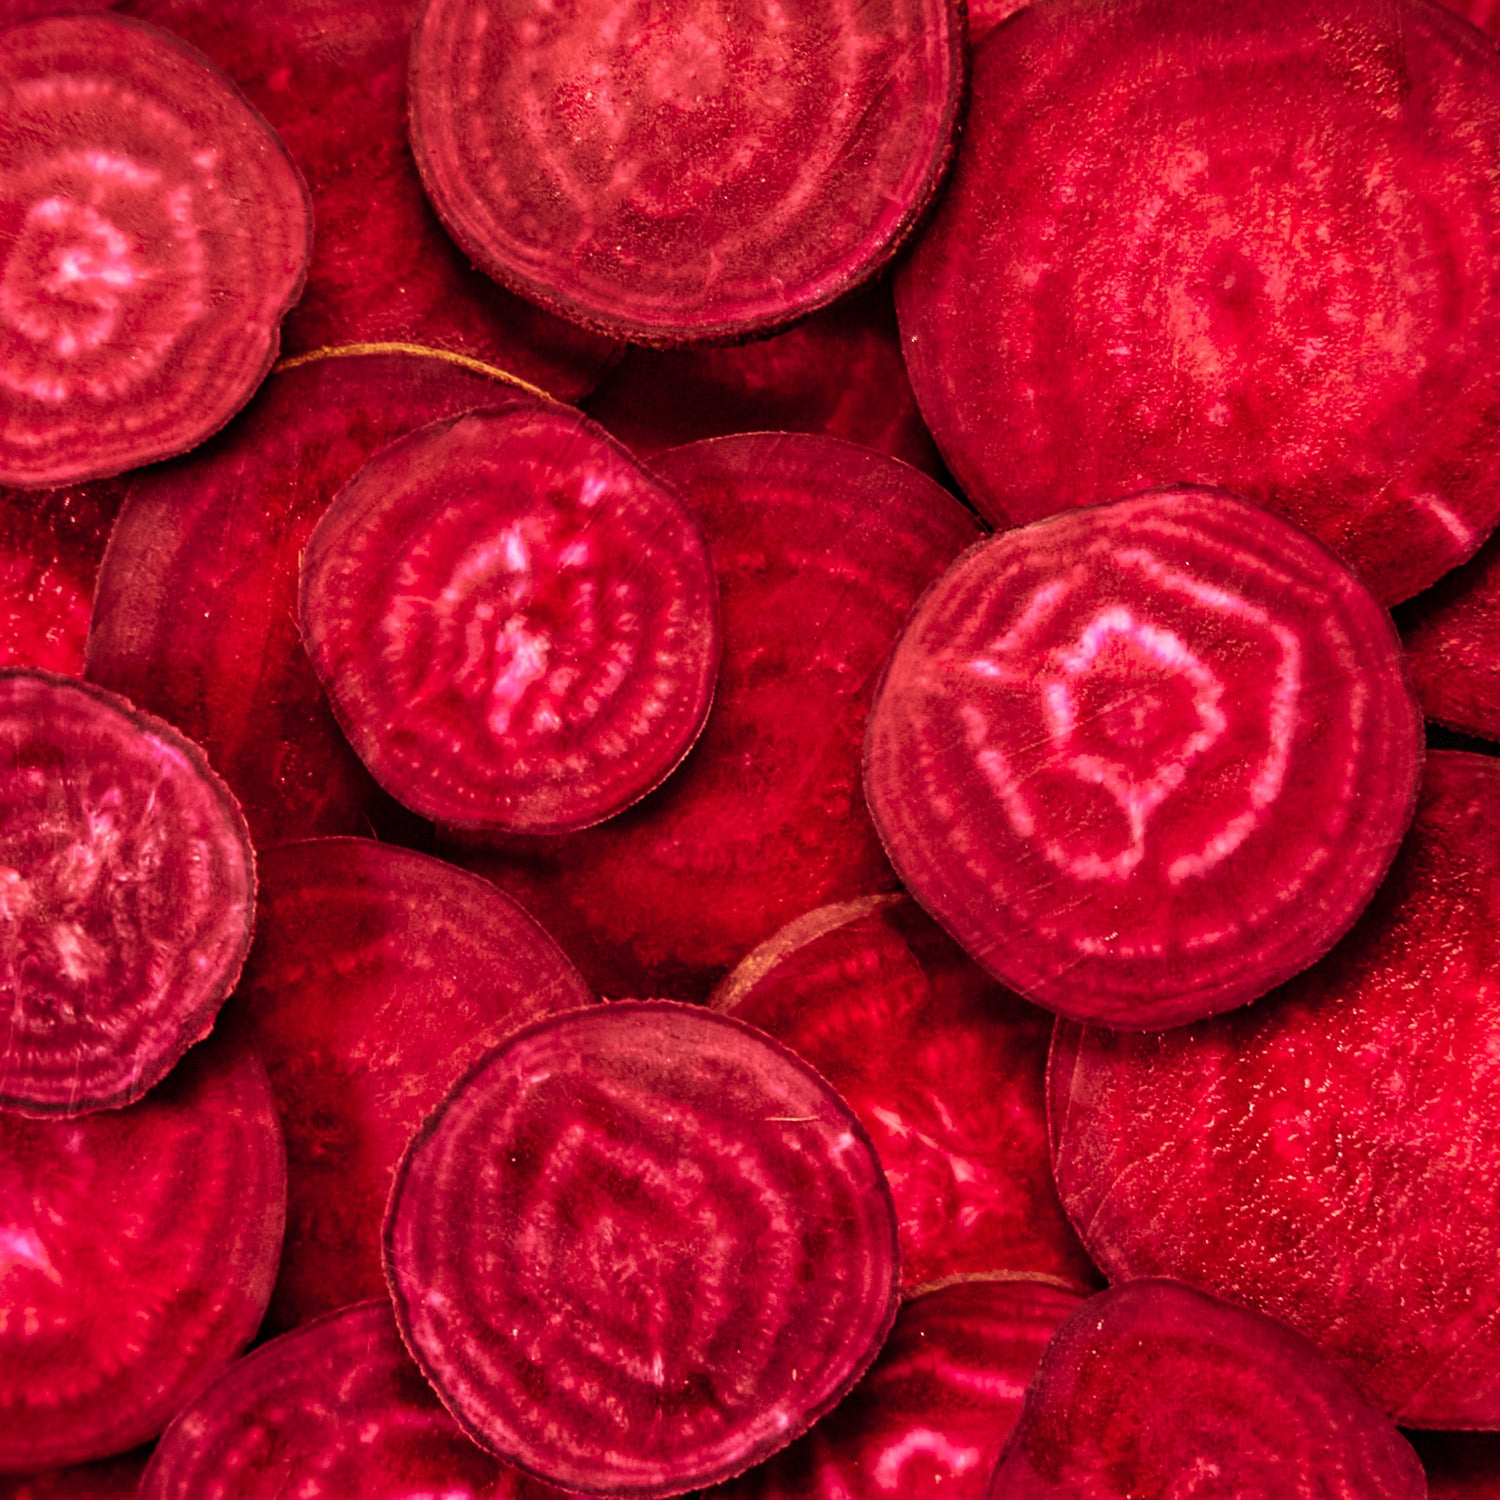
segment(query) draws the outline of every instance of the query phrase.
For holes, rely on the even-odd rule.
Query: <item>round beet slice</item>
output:
[[[311,250],[312,217],[306,187],[275,135],[242,96],[198,53],[162,31],[109,14],[75,14],[27,22],[0,34],[0,446],[0,482],[38,488],[109,474],[191,448],[222,426],[248,399],[276,358],[281,317],[300,294]]]
[[[159,1080],[191,1044],[205,1036],[239,975],[252,935],[255,879],[251,840],[238,806],[196,745],[110,692],[37,670],[0,670],[0,737],[8,750],[0,788],[0,1009],[9,1019],[0,1056],[0,1108],[40,1117],[72,1115],[136,1100]]]
[[[619,1002],[544,1020],[514,1035],[478,1064],[420,1130],[398,1172],[386,1221],[386,1262],[401,1332],[443,1400],[478,1441],[547,1481],[611,1496],[666,1496],[732,1476],[788,1443],[845,1395],[876,1353],[895,1316],[898,1275],[895,1212],[877,1158],[854,1114],[816,1073],[765,1034],[730,1018],[671,1002]]]
[[[639,342],[666,344],[739,337],[787,324],[855,287],[890,258],[930,200],[952,149],[965,67],[963,16],[953,0],[883,0],[877,5],[832,5],[804,0],[705,0],[663,10],[637,0],[590,0],[562,9],[534,0],[428,0],[414,39],[410,85],[412,146],[430,199],[459,244],[496,279],[566,317]]]
[[[1003,534],[973,549],[927,594],[894,653],[871,714],[866,743],[866,795],[887,850],[910,890],[984,966],[1022,994],[1063,1014],[1125,1028],[1167,1027],[1246,1003],[1314,961],[1350,926],[1386,871],[1413,812],[1423,735],[1389,616],[1354,575],[1317,542],[1273,515],[1220,492],[1178,489],[1076,511]]]

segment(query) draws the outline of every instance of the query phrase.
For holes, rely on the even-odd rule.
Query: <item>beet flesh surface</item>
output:
[[[1471,27],[1424,0],[1129,0],[1029,6],[978,49],[964,147],[949,190],[896,286],[905,352],[921,407],[945,457],[972,500],[992,519],[1018,521],[1164,484],[1217,485],[1280,512],[1335,548],[1388,603],[1410,596],[1471,554],[1500,517],[1500,374],[1491,352],[1500,336],[1500,55]]]
[[[966,62],[962,13],[953,0],[884,0],[854,7],[817,0],[702,0],[661,10],[640,0],[586,0],[562,10],[535,0],[428,0],[414,38],[410,85],[412,146],[429,198],[457,241],[482,268],[513,289],[572,320],[643,343],[671,344],[769,331],[835,300],[885,264],[918,221],[952,152]]]
[[[153,28],[103,13],[41,18],[0,34],[0,374],[0,482],[39,489],[120,471],[191,448],[218,429],[246,402],[275,359],[281,317],[302,291],[313,224],[306,188],[277,138],[237,91],[195,50]]]
[[[1044,1354],[1012,1436],[987,1492],[988,1500],[1134,1500],[1147,1496],[1192,1496],[1204,1500],[1424,1500],[1426,1488],[1418,1457],[1377,1408],[1306,1339],[1270,1318],[1173,1281],[1143,1280],[1090,1297],[1061,1325]]]
[[[1388,867],[1413,812],[1423,735],[1389,616],[1361,582],[1320,544],[1272,514],[1217,491],[1167,490],[1063,514],[979,543],[926,595],[892,656],[869,719],[865,789],[885,846],[908,888],[986,968],[1023,995],[1065,1015],[1130,1029],[1172,1026],[1248,1002],[1314,961],[1350,926]]]
[[[791,1441],[846,1395],[879,1349],[895,1317],[899,1276],[895,1211],[875,1153],[855,1116],[824,1081],[792,1053],[752,1027],[692,1005],[624,1001],[545,1019],[517,1033],[477,1064],[417,1134],[396,1176],[385,1228],[386,1268],[403,1337],[444,1402],[477,1441],[546,1481],[608,1495],[668,1496],[733,1476]]]

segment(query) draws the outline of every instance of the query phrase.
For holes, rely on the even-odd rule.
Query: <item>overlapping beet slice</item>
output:
[[[895,1317],[898,1272],[895,1215],[877,1158],[856,1118],[818,1075],[769,1037],[733,1019],[672,1002],[619,1002],[546,1019],[514,1035],[482,1060],[425,1123],[399,1169],[386,1224],[386,1259],[400,1331],[439,1394],[469,1432],[506,1459],[550,1482],[610,1495],[665,1496],[729,1477],[785,1445],[842,1398],[872,1359]]]
[[[0,1477],[0,1500],[137,1500],[140,1481],[145,1469],[148,1455],[145,1449],[123,1457],[103,1460],[94,1463],[50,1470],[31,1476],[12,1478]]]
[[[897,286],[906,355],[927,422],[964,489],[991,518],[1021,521],[1160,484],[1217,484],[1286,515],[1334,547],[1388,603],[1411,595],[1472,553],[1500,516],[1500,374],[1489,354],[1500,334],[1500,64],[1493,45],[1449,12],[1417,0],[1321,0],[1243,5],[1186,0],[1073,1],[1029,7],[994,32],[976,54],[972,105],[954,181]]]

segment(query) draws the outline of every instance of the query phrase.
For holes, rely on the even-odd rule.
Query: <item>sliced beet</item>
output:
[[[379,782],[403,805],[436,822],[485,831],[555,833],[590,826],[638,800],[676,767],[702,728],[716,680],[719,646],[717,586],[704,537],[676,494],[596,425],[569,408],[556,405],[521,411],[478,411],[421,429],[376,455],[340,491],[309,539],[301,565],[300,614],[304,645],[350,742]]]
[[[251,1050],[217,1035],[196,1049],[146,1098],[126,1108],[64,1121],[33,1121],[0,1114],[0,1222],[4,1257],[0,1288],[0,1473],[28,1473],[117,1454],[158,1434],[181,1406],[210,1383],[254,1334],[269,1300],[282,1238],[286,1185],[281,1135],[265,1071]]]
[[[687,12],[594,0],[562,10],[530,0],[427,0],[414,38],[410,86],[412,142],[419,170],[438,214],[475,263],[512,288],[571,319],[639,342],[665,344],[743,336],[785,325],[852,289],[890,259],[926,207],[951,152],[965,76],[962,10],[953,0],[883,0],[875,6],[831,6],[804,0],[703,1]]]
[[[386,1263],[401,1333],[442,1399],[479,1442],[546,1481],[608,1495],[665,1497],[729,1477],[784,1446],[844,1396],[876,1354],[895,1317],[898,1274],[895,1211],[876,1157],[855,1116],[818,1075],[766,1035],[730,1018],[671,1002],[621,1002],[546,1019],[518,1033],[479,1062],[417,1134],[395,1180],[386,1225]]]
[[[1220,492],[1177,489],[1076,511],[1000,535],[970,551],[926,596],[894,653],[871,714],[866,747],[866,794],[888,852],[910,890],[984,966],[1022,994],[1065,1015],[1130,1028],[1171,1026],[1246,1003],[1307,966],[1347,930],[1385,872],[1411,816],[1422,753],[1421,727],[1389,616],[1359,580],[1322,546],[1276,516]]]
[[[987,1493],[990,1500],[1131,1500],[1147,1496],[1192,1496],[1212,1500],[1285,1500],[1292,1496],[1358,1496],[1362,1500],[1425,1500],[1421,1463],[1390,1422],[1309,1341],[1272,1319],[1172,1281],[1146,1280],[1103,1292],[1083,1303],[1061,1326],[1044,1354],[1015,1429]]]
[[[41,18],[0,34],[0,291],[0,483],[41,488],[120,471],[191,448],[218,429],[246,402],[275,360],[281,317],[300,294],[310,253],[312,222],[306,187],[271,129],[203,55],[154,28],[100,12]]]
[[[139,1450],[124,1457],[104,1460],[89,1464],[50,1470],[32,1476],[13,1478],[0,1477],[0,1500],[137,1500],[140,1481],[145,1469],[148,1455],[147,1450]]]
[[[1500,516],[1500,369],[1489,353],[1500,338],[1500,55],[1475,29],[1425,0],[1066,1],[1029,7],[994,31],[976,54],[971,111],[953,183],[897,284],[904,350],[925,416],[954,473],[985,515],[1017,522],[1164,484],[1218,485],[1288,516],[1336,549],[1388,603],[1412,595],[1473,552]]]

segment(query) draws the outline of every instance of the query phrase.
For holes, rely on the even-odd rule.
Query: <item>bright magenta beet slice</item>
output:
[[[922,411],[955,475],[986,516],[1018,522],[1164,484],[1217,485],[1284,514],[1338,551],[1388,604],[1414,594],[1472,553],[1500,518],[1500,370],[1488,353],[1500,337],[1500,55],[1474,28],[1425,0],[1275,0],[1249,5],[1183,0],[1070,1],[1026,7],[976,51],[972,104],[952,184],[896,287],[906,355]]]
[[[701,730],[714,689],[719,651],[717,586],[705,539],[674,491],[595,425],[568,407],[548,406],[520,412],[476,412],[420,430],[371,459],[340,492],[314,531],[303,556],[299,599],[303,642],[350,742],[372,774],[403,805],[437,822],[486,831],[554,833],[596,824],[642,797],[677,765]]]
[[[312,221],[306,187],[275,135],[242,96],[202,55],[157,29],[104,13],[64,15],[23,23],[0,34],[0,391],[0,483],[42,488],[114,473],[191,448],[222,426],[248,399],[276,358],[281,317],[301,292],[310,252]]]
[[[1364,1500],[1424,1500],[1426,1487],[1419,1459],[1386,1417],[1306,1339],[1271,1318],[1172,1281],[1144,1280],[1088,1298],[1061,1326],[1043,1355],[1017,1425],[987,1492],[988,1500],[1134,1500],[1143,1496],[1200,1496],[1226,1500],[1286,1500],[1292,1496],[1357,1496]]]
[[[790,1442],[845,1395],[875,1355],[895,1316],[898,1276],[895,1212],[878,1161],[856,1117],[817,1073],[763,1033],[730,1018],[672,1002],[619,1002],[546,1019],[516,1034],[480,1061],[420,1130],[399,1170],[386,1221],[386,1264],[401,1332],[436,1391],[478,1442],[548,1482],[613,1496],[669,1496],[732,1476]]]
[[[0,1285],[0,1473],[23,1474],[117,1454],[158,1434],[181,1407],[208,1385],[252,1337],[268,1304],[282,1239],[286,1183],[281,1134],[265,1071],[251,1050],[217,1035],[191,1052],[161,1085],[132,1106],[63,1121],[36,1121],[0,1114],[0,1229],[6,1254]]]
[[[0,670],[0,738],[7,747],[0,784],[0,1003],[8,1023],[0,1053],[0,1108],[36,1117],[75,1115],[136,1100],[163,1077],[191,1044],[206,1035],[240,972],[252,935],[256,871],[249,833],[237,804],[195,744],[115,695],[69,678],[27,669]]]
[[[742,336],[784,325],[848,292],[889,260],[927,206],[952,149],[965,72],[963,16],[952,0],[887,0],[878,6],[704,0],[689,12],[657,10],[639,0],[591,0],[562,12],[533,0],[427,0],[414,39],[410,87],[412,144],[424,184],[440,217],[473,261],[508,286],[571,319],[636,341],[663,344]]]
[[[49,1470],[25,1477],[0,1478],[0,1500],[137,1500],[140,1482],[149,1454],[143,1449],[120,1458],[101,1460],[94,1463]]]
[[[1422,754],[1421,727],[1390,618],[1365,586],[1324,547],[1280,518],[1218,491],[1167,490],[1062,515],[996,537],[972,550],[927,594],[894,653],[872,711],[866,745],[866,794],[888,852],[910,890],[984,966],[1022,994],[1064,1015],[1132,1029],[1171,1026],[1248,1002],[1315,961],[1350,926],[1386,871],[1411,817]]]

